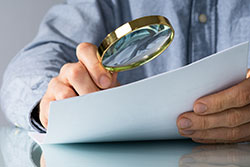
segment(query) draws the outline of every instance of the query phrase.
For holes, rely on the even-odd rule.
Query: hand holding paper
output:
[[[130,84],[119,87],[61,101],[56,101],[51,104],[48,131],[47,135],[30,134],[41,143],[68,143],[118,141],[145,140],[172,139],[182,138],[179,134],[176,125],[176,119],[182,112],[193,110],[193,103],[200,97],[216,92],[234,85],[245,79],[247,67],[248,47],[248,43],[244,43],[231,48],[176,70],[168,72]],[[41,136],[45,137],[44,141]]]
[[[194,108],[194,112],[190,112],[182,114],[178,119],[178,126],[180,129],[180,133],[184,136],[191,137],[195,141],[205,143],[234,143],[250,141],[250,131],[249,133],[250,125],[250,85],[250,78],[249,78],[232,87],[227,89],[208,96],[203,97],[199,99],[195,102]]]
[[[117,78],[117,73],[113,73],[113,75],[106,71],[97,58],[96,53],[98,48],[94,45],[89,43],[80,43],[77,48],[77,56],[79,61],[75,63],[67,63],[62,67],[58,76],[52,79],[48,85],[48,88],[40,103],[39,107],[40,109],[40,113],[39,117],[41,122],[43,126],[47,129],[48,124],[49,106],[50,102],[57,100],[62,100],[68,98],[74,97],[79,95],[83,95],[94,92],[109,88],[114,87],[118,85]]]

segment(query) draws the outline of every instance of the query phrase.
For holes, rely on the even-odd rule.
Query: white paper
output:
[[[53,143],[71,143],[94,142],[146,140],[177,139],[182,138],[178,133],[176,125],[176,120],[179,114],[192,110],[194,101],[200,97],[210,94],[229,87],[245,79],[247,69],[248,51],[248,42],[233,47],[176,70],[157,75],[137,82],[115,88],[64,100],[52,102],[50,109],[49,122],[48,131],[44,141],[37,135],[31,134],[33,138],[40,143],[50,144]]]

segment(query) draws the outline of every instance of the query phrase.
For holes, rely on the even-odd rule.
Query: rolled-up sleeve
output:
[[[59,73],[60,69],[65,63],[76,62],[77,60],[75,53],[76,46],[82,42],[89,42],[98,45],[108,32],[109,33],[113,28],[113,8],[111,2],[104,0],[69,0],[69,1],[51,8],[44,18],[40,26],[38,34],[34,40],[14,57],[8,66],[5,72],[1,89],[0,97],[2,110],[10,121],[17,126],[30,130],[35,128],[31,123],[31,113],[34,108],[39,102],[47,89],[49,81]]]

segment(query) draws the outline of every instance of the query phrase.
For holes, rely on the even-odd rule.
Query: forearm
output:
[[[2,109],[9,120],[14,124],[20,127],[27,129],[33,129],[30,122],[31,112],[41,99],[47,88],[47,86],[52,77],[57,75],[62,65],[70,61],[74,61],[74,59],[69,59],[70,55],[75,55],[75,50],[71,48],[64,46],[63,48],[58,44],[53,43],[49,43],[24,51],[20,52],[11,62],[6,70],[3,80],[3,84],[1,90],[1,103]]]
[[[0,95],[2,110],[10,121],[20,127],[27,129],[38,129],[31,122],[31,114],[33,110],[37,105],[47,90],[48,84],[53,77],[57,76],[62,66],[67,63],[79,61],[77,59],[75,50],[77,45],[82,42],[89,42],[98,45],[108,32],[112,31],[113,19],[112,5],[110,1],[86,0],[82,1],[74,0],[69,0],[68,2],[56,6],[51,9],[44,18],[41,24],[38,34],[31,44],[26,47],[13,59],[6,70],[4,77]]]

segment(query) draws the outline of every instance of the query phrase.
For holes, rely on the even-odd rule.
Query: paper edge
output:
[[[89,95],[101,93],[106,91],[110,91],[114,89],[121,89],[121,88],[136,84],[140,84],[138,83],[142,82],[156,78],[169,73],[175,72],[181,70],[182,70],[189,67],[193,65],[201,62],[205,60],[215,56],[220,53],[222,53],[237,47],[247,45],[249,49],[249,41],[244,41],[246,42],[243,42],[228,48],[215,53],[207,56],[207,57],[201,59],[189,64],[183,66],[169,71],[158,74],[155,75],[150,77],[146,78],[130,83],[129,83],[125,85],[121,85],[121,86],[108,89],[103,90],[101,91],[95,92],[80,96],[73,97],[61,100],[56,101],[52,101],[51,104],[67,100],[75,98],[80,98],[84,96],[89,96]]]

